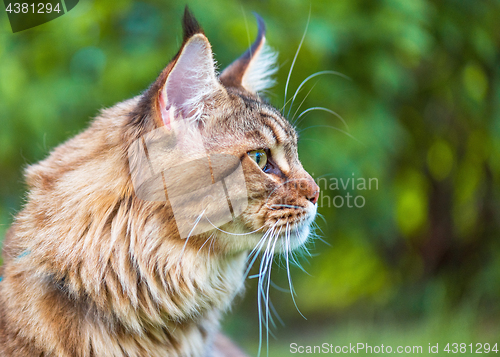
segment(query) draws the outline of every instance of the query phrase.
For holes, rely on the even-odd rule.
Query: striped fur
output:
[[[190,13],[186,10],[184,26],[185,34],[183,47],[148,90],[141,95],[104,110],[85,131],[56,148],[46,159],[26,169],[26,179],[29,189],[27,202],[8,232],[4,245],[4,278],[0,285],[0,355],[5,357],[62,356],[236,356],[235,347],[217,333],[221,314],[229,308],[234,297],[242,292],[247,255],[270,228],[278,226],[293,227],[293,247],[301,245],[307,237],[316,209],[314,198],[318,188],[302,167],[297,155],[297,139],[295,131],[277,110],[267,104],[254,92],[248,91],[242,83],[220,80],[212,73],[206,73],[211,90],[197,99],[202,103],[188,103],[186,109],[196,105],[194,124],[200,131],[204,146],[209,154],[228,154],[240,158],[245,176],[249,205],[243,213],[230,222],[185,240],[179,237],[170,202],[149,202],[136,197],[130,175],[128,151],[133,142],[149,132],[166,124],[165,113],[173,120],[187,120],[177,102],[170,113],[167,106],[176,89],[164,89],[172,73],[182,67],[179,63],[195,38],[203,44],[204,63],[213,61],[208,41]],[[245,153],[266,147],[271,154],[272,172],[264,173]],[[241,66],[233,75],[244,78],[248,66]],[[296,208],[271,209],[276,205],[285,201]],[[176,157],[166,155],[166,162],[175,162]],[[283,250],[283,244],[277,244],[276,251]]]

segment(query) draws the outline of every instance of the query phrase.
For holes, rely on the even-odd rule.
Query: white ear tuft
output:
[[[216,93],[222,89],[215,72],[215,66],[211,49],[209,42],[203,34],[196,34],[189,39],[185,44],[173,68],[169,74],[160,94],[160,103],[163,122],[168,126],[172,117],[180,115],[185,119],[192,121],[200,120],[202,114],[207,101],[214,97]]]
[[[265,91],[275,85],[276,81],[273,77],[278,70],[277,61],[278,54],[270,48],[264,38],[260,48],[252,58],[243,76],[242,81],[243,87],[252,92],[256,93]]]
[[[259,15],[254,13],[258,24],[258,33],[256,39],[249,49],[223,71],[219,77],[221,83],[228,87],[242,88],[250,92],[255,93],[265,91],[274,85],[275,81],[272,77],[278,69],[277,64],[277,53],[271,50],[266,43],[265,34],[266,29],[264,21]]]

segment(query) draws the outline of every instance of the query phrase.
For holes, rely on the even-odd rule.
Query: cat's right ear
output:
[[[183,44],[179,52],[159,77],[159,90],[157,94],[157,111],[164,125],[170,127],[172,120],[182,119],[194,122],[200,120],[206,104],[222,93],[224,89],[217,78],[211,46],[198,23],[186,6],[183,23],[184,35]]]

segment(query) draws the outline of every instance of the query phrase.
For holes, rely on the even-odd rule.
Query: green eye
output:
[[[267,155],[265,151],[263,150],[256,150],[248,152],[248,156],[254,161],[256,162],[259,167],[263,170],[264,170],[267,164]]]

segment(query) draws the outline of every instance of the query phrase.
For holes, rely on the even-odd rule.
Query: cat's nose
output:
[[[316,188],[312,195],[308,197],[308,200],[314,204],[316,204],[318,200],[319,196],[319,192],[320,190],[318,185],[316,184],[315,183]]]
[[[309,178],[304,188],[304,194],[307,199],[314,204],[316,204],[318,200],[319,196],[320,189],[319,187],[312,178]]]

